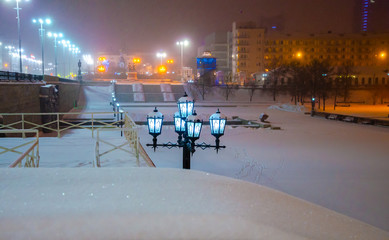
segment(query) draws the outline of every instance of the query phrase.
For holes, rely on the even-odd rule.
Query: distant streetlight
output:
[[[51,20],[47,18],[48,19],[42,20],[44,19],[37,19],[39,20],[33,19],[33,23],[39,23],[40,25],[39,34],[40,32],[41,41],[42,59],[42,75],[44,75],[45,64],[44,57],[44,43],[45,29],[43,27],[44,24],[49,25],[51,24]]]
[[[164,52],[161,53],[159,52],[155,55],[161,59],[161,65],[163,65],[163,58],[166,58],[167,54]]]
[[[179,41],[175,44],[179,46],[180,46],[181,58],[181,81],[184,81],[183,63],[183,62],[184,46],[188,46],[189,45],[189,41],[187,40],[183,40],[185,41]]]
[[[301,59],[303,55],[302,52],[297,52],[295,56],[299,59]]]
[[[17,12],[18,35],[19,47],[19,57],[20,73],[22,73],[22,55],[21,48],[22,50],[21,43],[20,24],[20,15],[19,11],[22,9],[19,6],[19,2],[22,2],[22,0],[12,0],[15,1],[16,3],[16,8],[14,8]],[[29,2],[29,0],[25,0],[25,2]],[[7,0],[5,1],[10,2],[11,0]]]
[[[53,36],[54,40],[54,44],[55,56],[55,76],[58,76],[57,65],[58,67],[57,56],[57,38],[62,38],[63,36],[63,34],[61,33],[53,33],[49,32],[48,35],[48,37],[52,38]]]

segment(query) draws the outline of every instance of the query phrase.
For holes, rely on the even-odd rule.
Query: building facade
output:
[[[246,81],[252,74],[259,73],[263,73],[265,69],[264,64],[264,52],[265,28],[258,28],[254,22],[234,22],[232,26],[232,73],[233,79],[239,83]]]
[[[198,52],[197,56],[202,57],[204,52],[211,52],[212,57],[216,58],[217,64],[216,71],[220,71],[226,73],[231,71],[232,53],[231,51],[232,47],[232,32],[214,32],[205,37],[204,45],[198,48]]]
[[[256,23],[250,22],[233,22],[230,44],[228,42],[229,37],[224,37],[222,42],[218,36],[228,36],[228,33],[214,33],[209,35],[205,40],[205,45],[199,48],[199,57],[206,50],[212,51],[212,56],[217,59],[217,70],[232,73],[232,80],[240,84],[252,79],[261,80],[266,73],[277,67],[277,64],[286,64],[294,61],[298,61],[306,65],[314,59],[321,61],[329,61],[332,67],[338,68],[347,65],[352,65],[355,73],[356,84],[383,83],[386,78],[389,83],[389,75],[384,72],[389,70],[389,33],[360,32],[358,33],[342,34],[329,32],[318,34],[299,33],[289,34],[276,31],[268,31],[264,28],[257,27]]]
[[[389,48],[389,34],[369,34],[365,33],[357,34],[338,34],[329,33],[325,34],[282,34],[266,36],[264,47],[264,59],[265,71],[270,70],[275,59],[284,64],[294,61],[299,61],[303,64],[307,64],[314,59],[330,61],[331,66],[337,68],[347,65],[353,66],[354,70],[354,75],[358,84],[380,83],[388,76],[384,71],[389,69],[389,60],[388,56]]]

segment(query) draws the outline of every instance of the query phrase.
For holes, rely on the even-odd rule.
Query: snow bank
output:
[[[0,239],[155,239],[314,239],[389,239],[388,233],[340,214],[271,189],[254,184],[202,172],[168,169],[132,168],[105,168],[101,169],[77,168],[41,169],[0,169]]]
[[[274,109],[283,111],[292,112],[303,112],[305,111],[305,107],[300,105],[283,104],[281,105],[273,105],[268,107],[268,109]]]

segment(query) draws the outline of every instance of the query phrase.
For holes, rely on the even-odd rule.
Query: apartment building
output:
[[[275,67],[275,63],[282,64],[288,63],[294,60],[306,64],[314,59],[323,60],[328,60],[332,66],[337,67],[343,66],[347,64],[352,64],[355,69],[355,77],[360,84],[364,84],[379,82],[383,82],[385,77],[389,81],[389,76],[384,71],[389,69],[389,33],[371,33],[363,32],[359,33],[341,34],[329,32],[320,34],[295,33],[291,34],[272,31],[267,32],[264,28],[260,28],[253,22],[233,22],[230,44],[226,43],[227,38],[223,38],[223,41],[218,41],[219,36],[228,36],[227,33],[214,33],[207,36],[204,47],[199,48],[199,56],[206,50],[211,51],[213,55],[217,60],[217,64],[220,70],[228,72],[231,70],[234,81],[241,83],[255,76],[261,78],[263,74]]]
[[[264,51],[265,29],[261,28],[258,28],[254,22],[234,22],[232,26],[232,74],[235,80],[235,81],[242,82],[249,78],[252,74],[260,72],[264,72]]]
[[[328,60],[334,68],[350,64],[354,66],[356,79],[360,79],[359,84],[375,83],[380,81],[387,77],[387,73],[383,72],[389,68],[389,61],[388,57],[389,49],[389,34],[369,34],[365,33],[355,34],[335,34],[330,32],[326,34],[274,34],[266,36],[264,46],[264,57],[265,71],[271,69],[275,58],[282,63],[287,63],[293,61],[300,61],[305,65],[314,59],[323,60]],[[364,78],[372,80],[364,81],[363,81]]]

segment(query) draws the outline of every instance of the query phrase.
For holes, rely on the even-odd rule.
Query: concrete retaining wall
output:
[[[40,100],[40,88],[45,85],[42,83],[0,83],[0,113],[40,113],[42,112]],[[75,101],[77,102],[80,91],[80,84],[55,82],[59,91],[59,112],[67,112],[73,108]],[[21,120],[21,116],[2,116],[2,120],[3,124],[10,124]],[[36,116],[26,116],[25,120],[38,124],[42,124],[42,117],[38,115]],[[21,124],[11,126],[15,128],[22,128]],[[27,124],[23,127],[28,128],[33,126]]]

